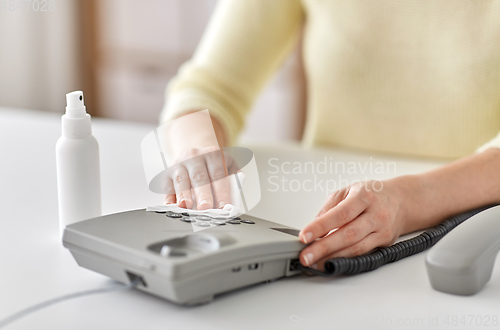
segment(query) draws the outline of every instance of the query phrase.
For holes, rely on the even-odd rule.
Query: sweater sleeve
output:
[[[192,59],[181,66],[176,76],[169,82],[166,92],[166,102],[160,116],[160,123],[165,122],[193,110],[209,109],[209,114],[220,122],[224,130],[228,144],[232,144],[243,127],[245,117],[258,93],[271,75],[290,52],[296,43],[304,18],[303,10],[299,0],[220,0]]]

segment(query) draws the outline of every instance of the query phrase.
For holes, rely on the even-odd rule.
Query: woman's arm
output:
[[[194,115],[192,121],[177,121],[171,125],[167,140],[162,144],[171,146],[168,151],[176,160],[191,158],[193,161],[179,165],[166,184],[168,193],[165,197],[165,203],[177,202],[181,207],[191,208],[193,204],[190,189],[193,187],[198,209],[220,207],[229,201],[229,184],[223,177],[224,171],[220,168],[230,168],[230,160],[222,158],[215,152],[219,147],[233,143],[256,96],[267,80],[276,70],[290,52],[298,39],[303,21],[303,12],[300,0],[220,0],[201,41],[192,59],[183,65],[174,79],[169,83],[166,104],[160,119],[162,123],[199,110],[209,109],[218,143],[214,141],[212,127],[205,122],[201,126]]]
[[[401,178],[407,180],[406,197],[407,203],[404,212],[406,218],[403,231],[406,233],[435,225],[451,216],[477,207],[500,202],[500,149],[492,148],[483,152],[466,157],[432,171],[418,175]]]
[[[167,100],[160,119],[162,123],[192,111],[209,109],[211,116],[217,119],[224,129],[228,145],[232,144],[243,126],[245,117],[258,93],[297,43],[304,20],[302,5],[300,0],[220,0],[216,7],[205,32],[192,59],[182,66],[175,78],[171,80],[167,89]]]
[[[402,176],[383,181],[383,188],[379,191],[374,191],[369,184],[358,184],[344,188],[331,195],[316,218],[301,231],[300,238],[303,243],[315,242],[301,252],[300,259],[302,264],[322,269],[324,260],[335,257],[348,257],[366,253],[377,247],[391,245],[400,235],[435,225],[452,215],[481,206],[500,202],[500,149],[492,148],[481,153],[475,154],[423,174]],[[335,228],[339,229],[328,235]]]

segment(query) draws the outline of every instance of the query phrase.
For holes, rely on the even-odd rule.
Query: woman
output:
[[[245,116],[258,92],[291,50],[302,32],[304,63],[307,79],[308,111],[304,141],[305,145],[339,146],[372,151],[423,157],[456,159],[449,164],[427,173],[397,177],[383,182],[383,189],[378,192],[366,190],[363,184],[346,187],[330,195],[315,219],[299,232],[301,241],[310,245],[301,252],[300,260],[303,265],[320,269],[327,258],[364,254],[377,247],[390,245],[402,234],[435,225],[450,216],[479,206],[500,202],[500,136],[493,138],[500,130],[500,2],[463,0],[391,0],[371,1],[349,0],[222,0],[218,5],[205,34],[192,60],[184,65],[169,86],[168,100],[160,120],[167,121],[197,110],[210,109],[219,145],[231,144],[243,125]],[[204,141],[202,128],[193,135],[183,128],[175,132],[176,153],[196,154],[217,147]],[[199,208],[218,207],[226,202],[222,193],[198,192],[197,201],[205,201]],[[176,194],[166,195],[166,202],[191,207],[193,201],[177,189]],[[183,182],[194,177],[191,169],[173,180]],[[209,168],[202,173],[213,180],[221,175]],[[473,152],[483,144],[482,152]]]

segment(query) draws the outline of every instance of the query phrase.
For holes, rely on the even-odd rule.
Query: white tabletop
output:
[[[212,303],[196,307],[183,307],[138,291],[102,294],[69,301],[38,312],[12,324],[5,329],[289,329],[352,329],[489,328],[500,328],[500,268],[496,267],[490,281],[480,293],[469,297],[455,296],[435,291],[430,287],[424,263],[425,252],[371,272],[349,277],[329,278],[298,276],[258,285],[217,296]],[[113,286],[114,282],[101,275],[79,267],[58,239],[57,193],[56,189],[55,144],[60,134],[60,117],[56,114],[0,108],[0,319],[31,305],[62,295],[83,290]],[[262,218],[299,228],[311,220],[325,199],[326,193],[317,182],[321,180],[343,180],[342,184],[358,179],[384,178],[409,173],[416,173],[440,166],[439,162],[383,157],[337,150],[306,150],[294,145],[249,146],[255,153],[261,179],[262,201],[251,213]],[[140,208],[160,203],[161,197],[148,191],[142,167],[140,144],[142,139],[154,126],[142,124],[93,119],[93,131],[100,144],[103,206],[104,214]],[[295,174],[291,170],[326,161],[326,165],[344,162],[345,174],[339,166],[336,173],[321,174],[322,168],[308,168],[309,173]],[[385,163],[383,173],[375,173],[375,168],[380,165]],[[276,165],[291,173],[275,173]],[[307,180],[313,180],[316,174],[316,189]],[[281,185],[277,192],[276,181]]]

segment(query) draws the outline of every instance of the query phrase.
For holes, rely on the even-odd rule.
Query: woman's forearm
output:
[[[474,208],[489,204],[500,203],[500,149],[492,148],[478,154],[471,155],[439,168],[422,174],[398,177],[392,180],[400,180],[402,189],[400,193],[405,194],[406,203],[402,206],[404,217],[403,232],[406,233],[436,225],[448,217]]]

